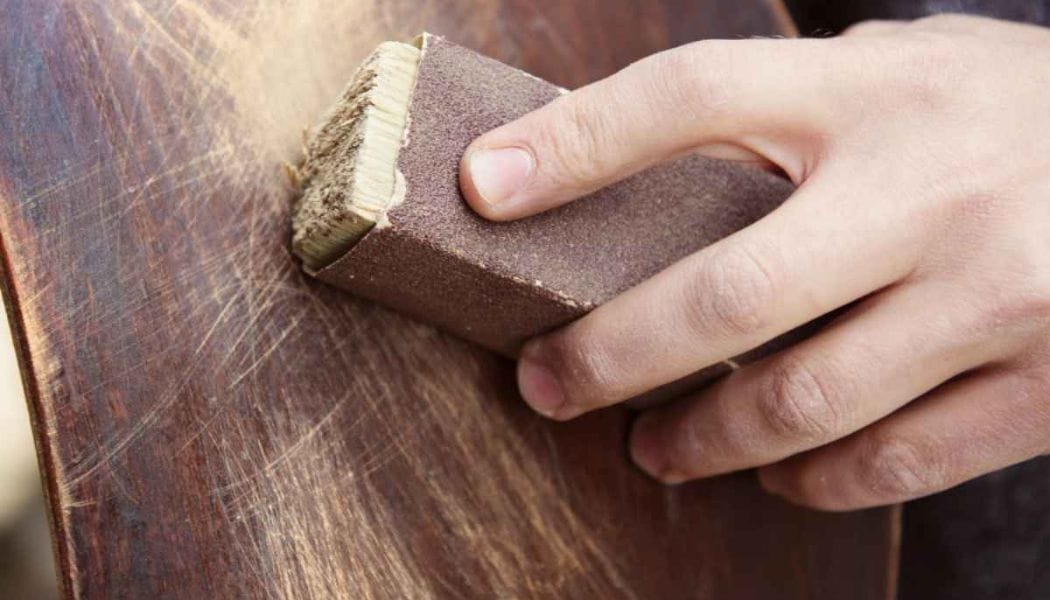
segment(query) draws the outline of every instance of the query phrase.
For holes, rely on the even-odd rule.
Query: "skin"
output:
[[[556,207],[662,161],[693,152],[780,172],[799,186],[785,205],[753,225],[679,262],[563,329],[530,341],[519,360],[518,379],[523,398],[538,412],[562,421],[621,401],[743,352],[832,310],[849,306],[816,336],[763,360],[746,365],[708,389],[639,415],[628,445],[637,465],[663,482],[674,483],[755,467],[765,489],[800,504],[831,510],[856,509],[921,497],[997,469],[1050,452],[1050,68],[1050,29],[961,16],[942,16],[909,23],[864,23],[833,39],[705,41],[657,54],[478,138],[464,154],[460,180],[469,205],[489,220],[514,220]]]

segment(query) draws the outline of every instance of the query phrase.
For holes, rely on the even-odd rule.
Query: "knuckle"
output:
[[[1001,336],[1014,331],[1027,332],[1038,339],[1044,339],[1050,323],[1050,296],[1028,292],[1016,292],[1001,305],[984,310],[977,318],[973,328],[976,332],[990,336]],[[1028,339],[1028,335],[1017,337],[1018,341]]]
[[[682,476],[689,477],[699,476],[701,469],[700,460],[707,455],[707,447],[701,434],[699,425],[695,420],[688,418],[681,418],[675,425],[669,436],[666,454],[669,472]]]
[[[620,370],[615,367],[616,361],[604,345],[588,336],[575,335],[569,331],[558,335],[549,340],[545,349],[551,364],[555,368],[573,403],[582,406],[602,404],[601,399],[614,395],[620,387],[618,374]]]
[[[589,182],[600,180],[604,172],[602,158],[608,151],[608,146],[613,143],[612,125],[604,109],[583,97],[579,96],[570,98],[566,96],[561,103],[558,120],[539,130],[540,143],[546,150],[548,157],[561,177],[573,183],[585,185]]]
[[[972,226],[976,231],[991,232],[995,220],[1015,203],[1014,199],[991,186],[987,180],[973,178],[956,175],[956,180],[945,188],[944,203],[951,217],[962,224]],[[971,163],[988,160],[986,156],[978,154],[965,155],[965,160]],[[953,172],[958,173],[965,163],[952,161],[948,166]],[[995,145],[995,152],[1000,149]]]
[[[1018,385],[1019,389],[1018,396],[1022,398],[1030,400],[1032,404],[1039,406],[1047,411],[1045,421],[1050,425],[1050,364],[1043,363],[1024,375],[1019,377],[1020,381]]]
[[[933,444],[889,434],[878,434],[871,437],[868,450],[862,456],[858,475],[862,484],[877,497],[889,500],[902,500],[930,493],[941,488],[946,480],[947,467],[943,453],[937,451]]]
[[[885,65],[884,76],[876,80],[876,90],[886,98],[887,104],[898,108],[905,106],[915,110],[940,114],[950,109],[959,102],[961,89],[972,75],[965,63],[977,64],[962,45],[951,36],[936,32],[924,32],[905,39],[888,40],[876,47],[882,58],[891,57],[881,62]]]
[[[1031,322],[1046,323],[1050,320],[1050,277],[1044,275],[1040,278],[1033,278],[1029,285],[1021,287],[1013,301],[1017,312],[1023,320]]]
[[[731,80],[729,48],[723,40],[704,40],[679,48],[654,55],[648,70],[650,82],[649,88],[660,98],[660,102],[689,112],[692,116],[708,118],[732,105],[730,97]]]
[[[1035,430],[1034,438],[1036,442],[1035,452],[1042,454],[1050,454],[1050,363],[1045,354],[1036,354],[1027,363],[1023,362],[1012,372],[1006,374],[1005,386],[1006,394],[1013,398],[1017,405],[1025,407],[1024,413],[1018,412],[1015,417],[1025,420],[1023,424],[1016,425],[1018,431]]]
[[[1040,364],[1025,371],[1012,376],[1011,393],[1023,404],[1031,407],[1031,412],[1025,415],[1033,423],[1042,430],[1050,433],[1050,368],[1045,364]],[[1050,435],[1045,435],[1042,439],[1046,449],[1050,450]]]
[[[944,108],[953,96],[951,88],[954,60],[944,43],[929,43],[922,53],[914,61],[907,63],[907,67],[899,71],[896,89],[898,93],[897,98],[913,105],[938,110]]]
[[[984,297],[985,301],[972,320],[971,329],[981,334],[1002,336],[1005,330],[1013,330],[1018,327],[1042,339],[1050,325],[1050,276],[1034,272],[1024,273],[1029,270],[1018,265],[1018,273],[1008,281],[1002,282],[997,289],[989,289]],[[1036,266],[1033,271],[1042,268]]]
[[[758,410],[767,427],[780,437],[825,440],[835,435],[841,423],[840,402],[837,395],[831,392],[832,386],[804,362],[794,360],[773,369],[768,377],[767,384],[759,391]]]
[[[778,293],[778,286],[771,275],[772,271],[758,253],[743,247],[728,246],[724,249],[711,253],[707,258],[700,260],[693,273],[685,279],[685,301],[681,304],[687,308],[686,324],[695,337],[706,337],[713,333],[717,335],[754,335],[764,330],[770,322],[770,309]]]

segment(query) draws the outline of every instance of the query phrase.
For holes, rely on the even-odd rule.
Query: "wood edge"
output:
[[[57,459],[47,434],[48,428],[37,378],[32,359],[17,290],[14,284],[14,271],[3,231],[11,231],[5,227],[0,230],[0,299],[4,303],[29,415],[46,510],[44,511],[49,525],[52,550],[60,597],[73,599],[79,596],[77,583],[73,576],[76,570],[71,558],[69,546],[61,541],[69,539],[69,526],[60,500],[62,496],[57,478]]]
[[[788,38],[795,38],[800,37],[800,31],[790,11],[786,5],[784,0],[765,0],[767,5],[773,14],[773,16],[780,34]]]
[[[314,139],[310,140],[301,165],[313,164],[317,155],[315,142],[336,124],[340,133],[335,139],[347,139],[360,127],[360,141],[341,162],[353,164],[353,177],[342,179],[340,187],[346,188],[349,204],[337,207],[312,204],[310,212],[304,210],[316,177],[336,168],[329,162],[313,168],[314,176],[305,182],[299,181],[291,215],[292,229],[292,253],[297,256],[308,274],[322,270],[346,254],[374,228],[387,225],[386,214],[404,200],[403,178],[398,168],[400,154],[407,141],[413,96],[427,38],[425,31],[408,42],[389,40],[379,43],[356,68],[345,88],[352,91],[369,65],[375,65],[372,71],[374,84],[351,97],[344,91],[323,120],[314,126],[316,130]],[[385,208],[362,207],[354,200],[359,192],[370,197],[386,197]],[[399,121],[400,131],[395,140],[381,125],[373,124],[392,114]],[[363,97],[364,108],[351,119],[346,120],[342,110]],[[398,74],[403,69],[412,73],[406,89],[401,89]],[[391,174],[390,189],[373,188],[376,181],[385,180],[387,170]],[[363,165],[378,163],[383,166],[380,170],[364,169]],[[399,46],[416,49],[410,58]],[[369,173],[371,177],[358,177],[362,172]],[[395,106],[393,112],[383,107]],[[372,98],[386,99],[382,103]],[[310,235],[321,231],[324,235]]]
[[[890,533],[886,580],[886,600],[895,600],[898,596],[898,591],[902,538],[902,526],[903,504],[896,504],[889,507],[888,512]]]

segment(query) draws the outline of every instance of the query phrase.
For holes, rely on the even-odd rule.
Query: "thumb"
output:
[[[777,166],[799,183],[820,151],[814,143],[835,127],[828,112],[820,109],[829,102],[830,87],[842,88],[842,76],[851,72],[841,52],[828,52],[838,40],[747,40],[743,41],[703,41],[653,55],[612,76],[565,95],[535,111],[478,138],[467,148],[460,167],[461,188],[469,204],[481,215],[492,220],[512,220],[554,208],[666,160],[694,151],[713,157]]]

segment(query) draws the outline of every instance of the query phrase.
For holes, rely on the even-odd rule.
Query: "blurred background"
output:
[[[7,600],[45,600],[58,597],[57,587],[44,504],[27,410],[5,311],[0,300],[0,598]]]

